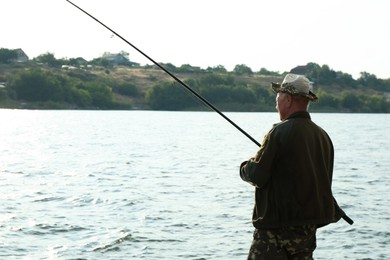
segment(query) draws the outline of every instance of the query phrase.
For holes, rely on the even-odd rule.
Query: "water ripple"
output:
[[[58,111],[0,110],[0,115],[11,118],[0,130],[0,221],[0,259],[162,259],[221,259],[226,260],[245,259],[252,237],[253,228],[251,224],[254,188],[241,181],[238,175],[238,167],[241,161],[253,155],[257,149],[234,130],[230,130],[211,113],[200,112],[110,111]],[[388,129],[379,126],[390,119],[388,115],[313,114],[313,118],[328,131],[334,142],[336,155],[333,190],[340,205],[356,223],[352,227],[341,221],[318,230],[318,246],[314,255],[316,259],[390,259],[390,215],[388,204],[390,180],[389,173],[390,138]],[[230,113],[230,117],[261,139],[277,118],[274,113]]]

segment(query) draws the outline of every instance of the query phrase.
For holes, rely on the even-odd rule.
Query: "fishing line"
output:
[[[75,7],[90,17],[97,22],[110,31],[141,54],[162,70],[165,72],[192,94],[198,98],[200,100],[207,106],[216,112],[236,128],[253,142],[260,147],[261,145],[252,137],[235,123],[225,115],[213,105],[203,97],[191,88],[185,83],[165,68],[150,57],[134,45],[120,35],[109,27],[93,16],[72,2],[68,0],[65,0]]]

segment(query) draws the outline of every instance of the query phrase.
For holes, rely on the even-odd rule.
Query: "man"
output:
[[[276,108],[279,113],[281,122],[275,125],[266,135],[256,156],[242,163],[240,167],[240,175],[243,180],[255,186],[255,203],[252,220],[255,229],[253,241],[249,252],[248,259],[311,259],[316,246],[316,232],[317,228],[337,221],[342,217],[352,224],[353,223],[338,206],[332,194],[331,186],[332,182],[334,152],[333,145],[330,138],[326,132],[312,121],[308,112],[309,101],[316,101],[317,97],[311,90],[313,85],[305,76],[293,74],[287,74],[281,84],[272,83],[273,90],[277,93],[276,100]]]

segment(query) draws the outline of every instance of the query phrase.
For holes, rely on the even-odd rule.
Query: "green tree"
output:
[[[67,102],[71,103],[69,104],[74,104],[78,106],[83,108],[87,108],[92,106],[92,98],[90,94],[86,89],[78,88],[74,86],[73,86],[69,88],[68,88]]]
[[[390,112],[390,104],[386,99],[386,98],[382,96],[375,95],[373,96],[367,96],[364,98],[364,102],[367,107],[367,112],[380,113],[386,113]]]
[[[268,89],[260,85],[256,85],[252,87],[253,91],[257,100],[258,111],[274,111],[275,109],[275,94]]]
[[[34,70],[24,71],[17,73],[11,82],[10,87],[9,86],[11,92],[15,93],[17,98],[28,101],[61,101],[63,97],[63,90],[60,82],[57,77],[52,74],[43,71],[39,69],[32,69]]]
[[[177,70],[178,70],[176,66],[175,66],[171,63],[167,63],[165,64],[159,64],[162,66],[167,70],[171,72],[177,72]],[[156,68],[156,66],[154,65],[148,65],[147,68]]]
[[[313,81],[317,84],[327,85],[330,84],[335,83],[337,80],[336,73],[335,71],[330,69],[328,65],[324,65],[320,67],[319,65],[312,63],[308,66],[310,69],[308,73],[306,75]]]
[[[241,65],[236,65],[234,69],[233,70],[234,73],[238,75],[252,75],[253,73],[252,69],[249,67],[243,64],[239,64]]]
[[[348,93],[343,93],[341,97],[341,103],[342,107],[347,109],[353,112],[357,112],[361,110],[362,104],[362,103],[358,97],[354,94],[350,92],[346,92]]]
[[[113,92],[115,92],[122,95],[129,96],[136,96],[140,93],[139,92],[136,86],[130,83],[115,83],[112,88]]]
[[[152,109],[161,110],[182,110],[186,108],[191,107],[198,106],[198,103],[196,103],[190,93],[187,93],[179,83],[175,82],[167,82],[160,84],[156,85],[151,88],[147,90],[145,97],[146,102]]]
[[[12,62],[12,60],[16,59],[18,56],[17,52],[14,50],[7,49],[5,48],[1,48],[0,51],[0,65],[1,63],[6,64],[8,64]]]
[[[185,64],[181,65],[178,69],[177,67],[177,72],[186,73],[198,73],[202,72],[201,68],[199,67],[195,67],[188,64]]]
[[[71,58],[68,60],[63,60],[63,65],[65,64],[70,65],[75,67],[79,67],[83,65],[87,65],[88,62],[84,61],[83,62],[81,58]]]
[[[0,101],[6,100],[8,96],[7,93],[6,89],[4,88],[0,88]]]
[[[114,106],[113,101],[112,89],[106,85],[102,83],[98,82],[80,82],[77,86],[78,89],[87,91],[92,100],[91,103],[92,106],[102,109],[106,109],[110,108]],[[85,99],[86,97],[86,92],[82,91],[79,94],[83,95]]]
[[[339,107],[339,100],[334,96],[327,93],[321,89],[319,89],[316,94],[318,98],[318,103],[314,104],[317,107],[322,108],[327,110],[336,111]]]
[[[213,103],[220,103],[233,102],[232,97],[230,89],[232,89],[230,87],[222,85],[211,85],[213,86],[209,86],[202,88],[201,93],[207,100]]]
[[[64,63],[60,60],[57,60],[54,55],[55,54],[51,53],[47,52],[47,53],[40,55],[33,59],[36,61],[36,62],[46,64],[51,67],[55,67],[58,68]]]
[[[233,86],[235,87],[231,88],[231,99],[235,102],[237,102],[243,104],[251,103],[253,104],[257,102],[256,96],[253,90],[249,88],[242,86]]]
[[[266,68],[261,68],[258,73],[260,75],[275,76],[281,75],[280,74],[280,73],[267,70]]]
[[[352,75],[345,73],[338,71],[340,72],[336,72],[336,83],[337,83],[341,86],[350,87],[355,88],[357,85],[357,81],[353,79]]]
[[[100,57],[98,58],[96,58],[90,61],[91,66],[92,65],[101,66],[105,68],[112,68],[112,64],[107,59]]]
[[[376,77],[376,75],[365,72],[361,72],[360,74],[360,78],[358,80],[359,83],[366,87],[371,88],[377,90],[383,91],[387,91],[389,90],[389,86],[388,84],[386,85],[385,81]]]
[[[227,73],[227,72],[226,68],[222,65],[219,65],[214,67],[209,67],[205,70],[212,73]]]
[[[228,85],[233,86],[235,85],[235,81],[234,77],[226,75],[213,74],[209,74],[201,78],[196,82],[196,86],[197,86],[200,88],[207,86],[224,85]]]
[[[351,75],[340,71],[335,71],[331,69],[328,65],[323,65],[321,66],[315,63],[309,63],[304,66],[305,75],[312,81],[316,84],[323,85],[338,85],[344,87],[350,87],[355,88],[357,85],[357,81],[353,79]]]

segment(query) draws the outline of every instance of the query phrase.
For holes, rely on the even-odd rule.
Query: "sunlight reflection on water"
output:
[[[0,185],[2,192],[0,196],[0,257],[43,259],[51,258],[122,259],[133,258],[144,259],[245,259],[252,238],[251,213],[253,205],[253,189],[238,177],[238,165],[256,152],[257,146],[213,112],[100,111],[56,111],[0,110],[4,124],[0,130]],[[390,182],[388,177],[390,146],[389,131],[383,125],[390,122],[388,114],[317,114],[312,114],[313,120],[325,129],[333,139],[336,152],[333,190],[339,203],[355,222],[352,227],[342,221],[319,230],[315,259],[384,259],[389,257],[390,224],[388,203]],[[259,141],[278,118],[277,113],[228,113],[229,117]]]

